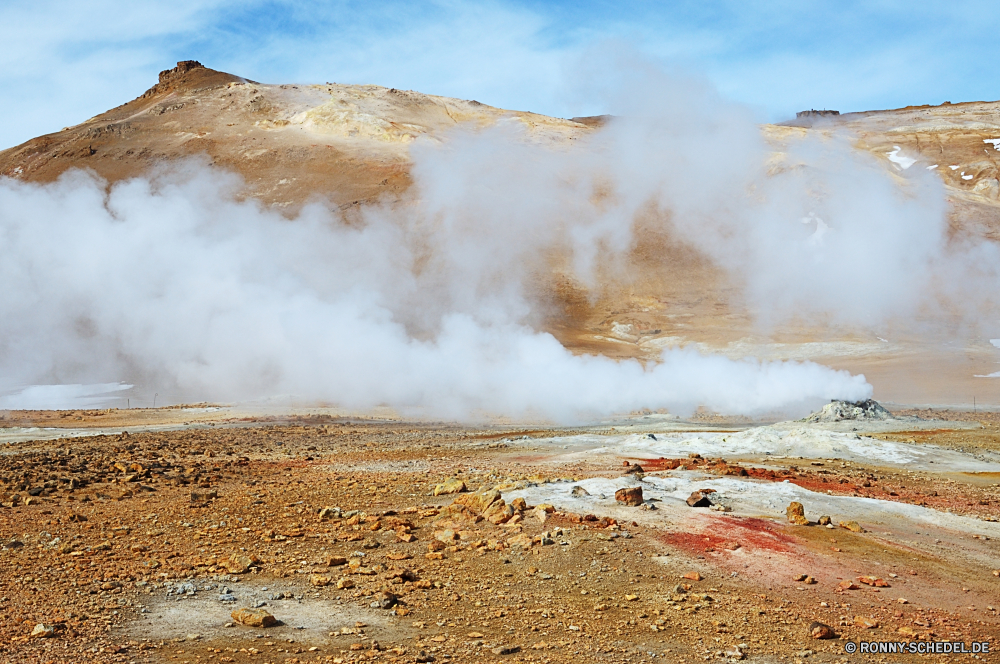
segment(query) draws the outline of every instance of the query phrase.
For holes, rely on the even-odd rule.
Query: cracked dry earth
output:
[[[672,661],[842,662],[846,640],[995,640],[1000,602],[1000,570],[995,539],[977,530],[942,542],[945,526],[892,527],[861,520],[862,531],[792,524],[772,514],[692,508],[664,497],[634,508],[596,496],[603,482],[658,486],[655,482],[729,480],[830,496],[871,498],[916,506],[992,528],[1000,493],[989,475],[917,473],[865,464],[801,460],[759,464],[684,456],[678,460],[581,455],[562,462],[551,437],[573,434],[564,430],[482,429],[314,418],[282,423],[241,422],[188,430],[11,443],[0,460],[3,500],[0,515],[0,660],[23,662],[613,662]],[[959,434],[962,446],[996,449],[997,425],[986,423],[976,431],[922,433],[921,446]],[[236,624],[232,611],[255,608],[269,612],[279,622],[267,628]],[[583,503],[542,505],[540,500],[574,488]],[[809,636],[814,620],[831,626],[839,638],[819,641]],[[449,479],[469,492],[433,496],[435,486]],[[916,656],[852,655],[849,660],[910,661]],[[645,465],[645,475],[622,475],[633,460]],[[54,629],[46,639],[30,636],[38,623]],[[821,516],[804,500],[811,521]]]

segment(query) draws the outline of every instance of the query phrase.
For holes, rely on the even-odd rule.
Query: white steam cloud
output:
[[[724,412],[799,411],[830,398],[863,399],[873,392],[863,378],[810,363],[735,361],[682,349],[667,350],[655,365],[572,354],[535,326],[545,317],[545,303],[533,294],[553,255],[565,256],[574,279],[592,286],[634,247],[638,220],[694,247],[742,280],[749,303],[771,324],[795,317],[864,326],[937,307],[939,276],[964,261],[948,243],[943,192],[938,179],[924,169],[909,169],[901,181],[841,138],[797,140],[779,161],[750,116],[696,83],[647,76],[641,96],[628,81],[608,92],[623,103],[622,117],[587,139],[568,145],[540,146],[518,120],[479,130],[459,129],[440,143],[419,142],[412,148],[414,185],[405,202],[364,208],[359,218],[343,219],[321,203],[306,206],[293,220],[239,197],[240,179],[198,161],[184,162],[111,186],[83,172],[71,172],[47,186],[0,180],[0,393],[35,385],[128,382],[183,400],[249,400],[281,395],[357,408],[386,405],[427,415],[463,418],[487,413],[568,421],[644,407],[688,412],[700,405]],[[988,264],[997,248],[979,245],[977,265]]]
[[[187,164],[176,170],[111,186],[78,171],[44,186],[7,181],[0,184],[0,277],[4,286],[0,300],[0,370],[7,390],[30,384],[129,381],[193,399],[246,400],[282,393],[359,408],[386,404],[440,416],[465,417],[476,412],[569,419],[647,407],[688,411],[702,404],[727,412],[767,410],[833,397],[864,398],[871,389],[862,379],[813,364],[738,362],[679,349],[665,352],[662,363],[645,370],[638,362],[572,355],[550,335],[535,332],[519,321],[531,311],[519,280],[526,264],[549,245],[545,228],[537,240],[501,223],[478,222],[458,206],[453,219],[444,218],[453,207],[431,195],[416,209],[395,213],[427,222],[416,242],[388,209],[375,212],[361,225],[346,225],[321,206],[308,207],[293,221],[236,197],[240,184],[234,177],[201,165]],[[449,226],[455,219],[467,220],[460,230]],[[505,216],[489,207],[498,222]]]

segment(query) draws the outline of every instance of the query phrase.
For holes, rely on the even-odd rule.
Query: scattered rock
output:
[[[615,493],[615,500],[630,506],[638,506],[643,504],[643,496],[642,487],[629,487],[627,488],[618,489]]]
[[[708,497],[708,494],[704,493],[700,490],[691,493],[686,502],[691,507],[711,507],[712,503]]]
[[[879,622],[875,619],[863,616],[855,616],[853,621],[855,626],[860,628],[867,629],[874,629],[879,627]]]
[[[824,526],[831,525],[832,521],[831,517],[827,515],[819,516],[818,523],[819,525]]]
[[[454,504],[467,507],[477,514],[482,515],[496,502],[501,500],[502,496],[500,491],[494,488],[489,488],[476,493],[460,496],[456,498]]]
[[[571,494],[573,496],[579,497],[592,495],[585,489],[581,486],[577,485],[572,487]]]
[[[341,518],[341,509],[334,507],[325,507],[320,510],[318,516],[323,521]]]
[[[433,492],[435,496],[455,494],[467,491],[467,487],[463,481],[456,478],[450,478],[436,485]]]
[[[323,575],[317,574],[313,574],[309,576],[309,581],[312,586],[320,587],[324,587],[331,584],[331,577]]]
[[[348,578],[342,578],[337,581],[337,589],[349,589],[354,587],[354,581]]]
[[[786,513],[788,522],[797,525],[807,525],[810,523],[804,514],[804,506],[799,502],[791,502],[786,509]]]
[[[858,522],[854,521],[842,521],[838,523],[840,527],[857,533],[863,533],[867,532]]]
[[[397,595],[386,591],[382,591],[376,597],[375,602],[373,602],[373,607],[384,609],[390,609],[397,605],[399,599]]]
[[[682,579],[683,578],[695,581],[699,581],[703,578],[698,571],[692,571],[683,575]]]
[[[861,588],[857,584],[850,580],[842,580],[838,585],[838,589],[843,590],[855,590]]]
[[[521,651],[521,646],[511,645],[513,646],[502,646],[493,648],[491,652],[496,655],[508,655],[517,653]]]
[[[243,574],[249,571],[249,568],[261,562],[257,555],[234,553],[224,565],[230,574]]]
[[[190,498],[192,503],[202,503],[219,498],[217,490],[209,490],[207,491],[191,491]]]
[[[523,511],[527,509],[527,505],[525,499],[521,497],[516,498],[510,503],[513,508],[518,511]]]
[[[534,543],[532,538],[528,534],[521,533],[507,540],[508,546],[526,549],[529,549]]]
[[[277,624],[277,621],[272,614],[262,608],[254,609],[243,608],[243,609],[234,610],[231,614],[232,619],[237,623],[252,627],[260,627],[265,628]]]
[[[625,474],[644,474],[644,469],[640,465],[636,464],[630,464],[627,462],[625,462]]]
[[[829,626],[816,620],[809,625],[810,636],[815,639],[832,639],[837,637],[833,629]]]
[[[30,635],[31,638],[49,638],[54,637],[56,631],[54,626],[38,623],[33,629]]]
[[[872,576],[861,576],[863,577],[858,577],[858,581],[867,585],[875,587],[890,587],[890,585],[883,579]]]

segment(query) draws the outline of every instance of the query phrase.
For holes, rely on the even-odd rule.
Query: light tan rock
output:
[[[30,635],[31,638],[50,638],[55,636],[55,626],[40,623],[35,625]]]
[[[240,624],[251,627],[261,627],[265,628],[277,624],[277,621],[272,614],[261,608],[256,609],[242,608],[243,609],[234,610],[231,614],[233,621]]]
[[[807,525],[810,523],[804,514],[804,506],[799,502],[791,502],[786,509],[786,514],[788,522],[797,525]]]
[[[435,496],[455,494],[467,491],[467,488],[465,482],[456,478],[450,478],[436,485],[433,492]]]

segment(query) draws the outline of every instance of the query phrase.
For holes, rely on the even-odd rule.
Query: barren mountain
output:
[[[418,136],[435,139],[454,126],[518,122],[527,128],[528,141],[563,146],[600,129],[606,118],[561,119],[495,108],[479,103],[369,85],[265,85],[188,62],[161,73],[159,82],[140,97],[82,123],[0,152],[0,175],[32,182],[49,182],[72,167],[90,169],[110,182],[140,175],[155,165],[199,155],[244,177],[247,195],[290,213],[312,198],[325,199],[342,209],[377,201],[395,201],[411,186],[409,146]],[[541,324],[571,349],[623,357],[653,358],[665,347],[689,343],[734,357],[810,359],[868,375],[880,399],[899,403],[964,405],[973,401],[1000,404],[1000,380],[974,377],[995,372],[1000,355],[987,339],[929,340],[911,335],[904,321],[894,328],[895,337],[886,341],[873,332],[792,325],[762,332],[738,296],[739,284],[692,248],[655,232],[640,231],[628,268],[593,292],[562,273],[554,257],[552,278],[538,285],[552,304],[550,317]],[[851,114],[762,127],[763,134],[776,149],[807,136],[846,127],[856,136],[856,148],[871,152],[891,171],[918,168],[934,168],[948,189],[953,233],[997,240],[1000,236],[1000,184],[997,166],[1000,132],[1000,102],[974,102]]]

